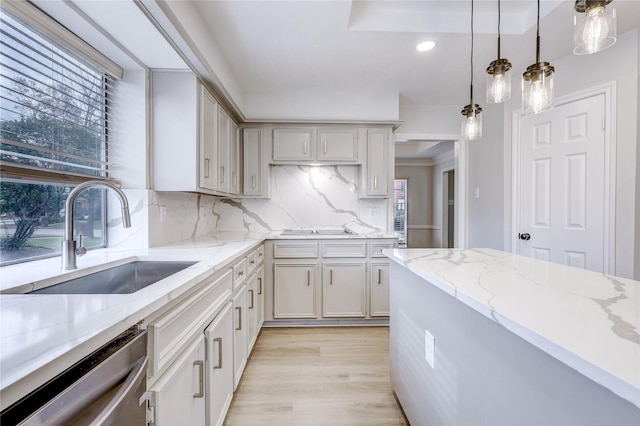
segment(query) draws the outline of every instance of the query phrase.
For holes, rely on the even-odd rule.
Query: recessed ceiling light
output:
[[[421,52],[429,51],[430,50],[434,48],[436,44],[434,41],[426,41],[419,43],[416,47],[417,50]]]

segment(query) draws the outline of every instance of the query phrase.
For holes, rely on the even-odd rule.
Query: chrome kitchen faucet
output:
[[[124,192],[113,184],[101,181],[87,181],[76,186],[69,194],[66,201],[65,214],[65,238],[62,242],[62,270],[72,270],[77,269],[76,262],[76,256],[83,256],[86,252],[86,248],[82,246],[81,234],[77,246],[74,237],[73,213],[74,209],[74,203],[79,193],[87,189],[95,187],[102,187],[113,190],[120,200],[121,204],[123,223],[123,227],[127,228],[131,227],[130,215],[128,201]]]

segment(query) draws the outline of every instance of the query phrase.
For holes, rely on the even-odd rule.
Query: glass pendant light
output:
[[[501,13],[500,0],[498,0],[498,36],[497,59],[491,62],[487,69],[486,96],[487,103],[499,103],[507,101],[511,98],[511,72],[512,64],[506,59],[500,58],[501,46],[501,35],[500,31],[501,17]]]
[[[522,107],[525,114],[536,114],[553,107],[554,103],[554,84],[553,79],[554,67],[547,62],[540,62],[540,35],[539,31],[540,11],[540,0],[537,1],[537,22],[536,45],[536,63],[529,66],[522,76]]]
[[[574,8],[574,53],[579,55],[590,54],[603,50],[613,45],[616,41],[617,30],[616,25],[616,14],[614,6],[607,6],[613,0],[576,0]]]
[[[482,135],[482,108],[477,104],[473,104],[473,24],[474,4],[473,0],[471,0],[471,71],[470,94],[470,104],[465,106],[461,112],[463,116],[462,120],[461,131],[462,137],[466,140],[472,140],[479,139]]]

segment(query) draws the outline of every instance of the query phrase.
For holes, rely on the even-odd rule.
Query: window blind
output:
[[[28,25],[2,9],[0,13],[1,28],[0,53],[0,161],[13,164],[12,170],[39,168],[59,176],[78,175],[102,178],[107,177],[108,143],[110,117],[109,104],[116,80],[101,68],[77,55],[39,31],[35,31]]]

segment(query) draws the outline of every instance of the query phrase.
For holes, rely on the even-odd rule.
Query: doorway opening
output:
[[[394,232],[398,237],[398,243],[399,247],[407,247],[407,189],[407,179],[394,179]]]
[[[443,188],[442,192],[443,196],[443,200],[442,204],[443,208],[442,217],[442,239],[443,247],[448,248],[454,248],[455,244],[455,169],[448,169],[443,172],[442,184]]]

